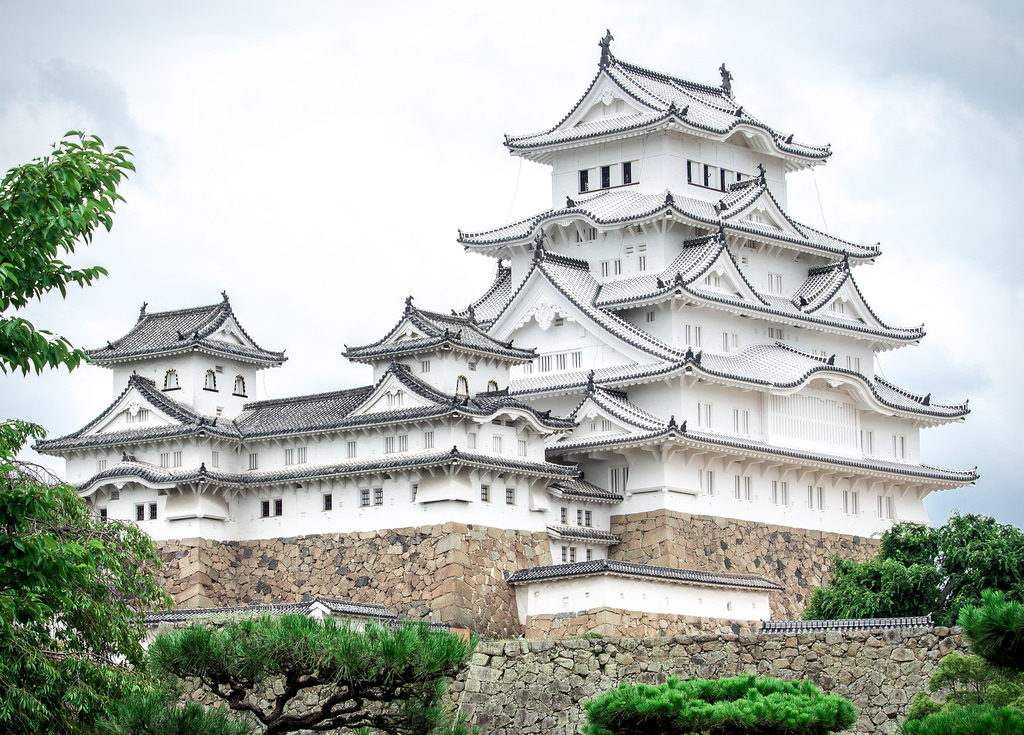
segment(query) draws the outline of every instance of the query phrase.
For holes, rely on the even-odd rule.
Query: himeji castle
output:
[[[602,40],[597,72],[577,103],[552,127],[536,134],[505,136],[510,154],[551,167],[551,208],[524,220],[457,237],[464,249],[496,260],[494,280],[472,304],[426,310],[410,296],[392,328],[377,343],[345,348],[344,356],[373,370],[367,386],[283,399],[254,394],[258,371],[283,365],[285,355],[261,347],[241,325],[226,294],[216,304],[166,311],[142,310],[126,334],[88,352],[90,361],[113,372],[114,401],[78,432],[38,443],[38,450],[66,458],[68,476],[99,515],[137,521],[173,559],[189,559],[168,571],[168,584],[182,606],[281,603],[336,596],[499,635],[545,636],[690,630],[798,614],[813,586],[824,582],[833,555],[861,558],[874,552],[874,535],[898,521],[928,522],[922,501],[929,493],[973,484],[976,470],[940,469],[921,458],[919,431],[966,418],[968,407],[891,383],[875,373],[875,353],[920,343],[924,328],[892,325],[873,310],[854,273],[881,256],[879,245],[854,243],[803,224],[787,212],[787,175],[827,162],[832,150],[771,128],[737,102],[724,64],[719,85],[691,82],[624,62],[612,54],[610,33]]]

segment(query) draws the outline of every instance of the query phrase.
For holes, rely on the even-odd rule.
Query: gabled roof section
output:
[[[717,586],[767,590],[782,590],[781,586],[761,576],[729,573],[720,573],[665,567],[606,559],[566,564],[538,566],[515,571],[507,579],[508,584],[512,585],[599,574],[610,574],[653,579],[703,586]]]
[[[683,353],[617,316],[595,307],[593,303],[599,290],[599,284],[593,277],[586,262],[552,253],[544,249],[541,238],[536,244],[533,262],[528,273],[501,313],[498,314],[491,326],[492,331],[498,326],[520,294],[537,279],[543,279],[555,289],[599,330],[657,360],[672,361],[680,359]]]
[[[42,453],[55,454],[82,447],[99,446],[169,438],[202,432],[227,438],[239,438],[239,434],[232,421],[201,414],[190,407],[174,400],[158,389],[152,380],[133,373],[125,388],[103,412],[80,430],[58,438],[38,441],[33,448]],[[114,431],[98,432],[99,428],[107,424],[126,408],[126,402],[134,395],[139,404],[145,404],[170,421],[159,425]]]
[[[739,131],[751,138],[758,149],[783,158],[791,170],[797,170],[828,158],[831,154],[830,147],[805,144],[794,141],[794,136],[781,133],[751,115],[733,99],[730,74],[722,69],[723,83],[719,87],[692,82],[621,61],[607,50],[602,56],[598,71],[582,97],[560,121],[545,131],[525,135],[505,136],[505,144],[511,153],[544,162],[549,151],[593,141],[660,129],[670,128],[724,141]]]
[[[92,363],[104,366],[159,356],[199,351],[255,364],[260,367],[280,366],[286,359],[283,352],[274,352],[262,349],[238,323],[230,304],[227,294],[223,293],[221,302],[213,305],[168,311],[147,313],[145,303],[141,309],[137,322],[127,334],[103,347],[85,351]]]
[[[399,616],[382,605],[367,603],[358,603],[335,598],[318,597],[304,602],[267,604],[244,606],[193,608],[178,608],[170,610],[149,611],[145,613],[145,625],[151,625],[198,620],[211,620],[233,619],[249,616],[296,614],[310,616],[319,606],[334,614],[366,617],[382,620],[397,620]]]
[[[384,338],[375,343],[359,347],[346,348],[343,354],[346,358],[358,362],[379,363],[399,356],[450,349],[497,358],[507,362],[518,363],[535,358],[535,350],[513,347],[511,342],[501,342],[488,335],[481,327],[472,314],[462,315],[449,315],[423,310],[413,306],[411,295],[406,301],[402,317]],[[505,277],[505,281],[510,280],[510,272]],[[499,267],[499,286],[502,273]],[[505,290],[512,291],[508,285]]]
[[[482,296],[472,303],[465,310],[457,312],[457,316],[464,316],[475,320],[482,325],[489,325],[504,308],[510,299],[513,291],[512,276],[512,269],[499,260],[497,266],[494,280]]]
[[[651,431],[664,429],[668,424],[629,401],[625,392],[599,387],[594,383],[594,374],[592,371],[587,383],[587,393],[584,398],[568,416],[573,419],[579,421],[581,417],[587,415],[586,407],[591,404],[625,426],[641,431]]]
[[[504,246],[525,245],[532,241],[543,227],[580,220],[599,228],[608,228],[648,221],[670,213],[685,223],[713,230],[723,229],[725,233],[778,244],[798,250],[836,259],[846,257],[859,260],[870,260],[881,254],[880,246],[857,244],[820,232],[785,215],[785,220],[790,226],[784,229],[754,222],[745,215],[762,198],[769,202],[774,210],[783,211],[759,177],[733,186],[742,188],[729,194],[717,205],[670,191],[663,194],[647,194],[632,188],[607,190],[566,202],[566,208],[550,209],[528,218],[494,229],[477,232],[458,232],[458,240],[466,249],[486,254],[497,254]],[[724,209],[722,202],[732,202]]]
[[[575,479],[571,480],[561,480],[548,484],[548,491],[555,496],[581,500],[609,503],[615,503],[623,501],[622,495],[600,487],[582,479]]]

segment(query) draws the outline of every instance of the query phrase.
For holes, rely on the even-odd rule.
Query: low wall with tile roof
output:
[[[674,635],[749,633],[757,629],[760,621],[714,619],[683,615],[639,612],[606,607],[589,610],[556,614],[529,615],[524,626],[524,639],[529,640],[547,640],[566,639],[591,635],[638,638]]]
[[[757,574],[781,585],[784,590],[770,593],[772,619],[799,619],[814,587],[826,585],[834,556],[860,561],[876,556],[879,543],[877,539],[813,530],[763,524],[736,519],[688,514],[667,510],[612,516],[610,530],[622,537],[622,542],[609,550],[609,558],[626,561],[715,572]]]
[[[328,534],[259,540],[220,542],[197,539],[158,542],[163,564],[161,573],[164,586],[180,606],[197,607],[295,602],[319,596],[341,598],[355,602],[378,603],[405,617],[447,623],[471,629],[488,637],[507,637],[521,634],[513,591],[502,575],[523,567],[551,564],[547,533],[533,533],[451,523],[442,525],[345,534]]]
[[[452,684],[452,697],[473,723],[492,735],[575,735],[585,721],[584,702],[622,683],[661,683],[667,676],[716,678],[748,673],[791,679],[811,679],[822,691],[847,697],[857,708],[859,717],[854,732],[894,734],[915,692],[924,690],[942,655],[965,648],[958,629],[933,628],[927,629],[809,633],[790,635],[735,635],[731,634],[545,641],[487,641],[479,644],[466,671]]]

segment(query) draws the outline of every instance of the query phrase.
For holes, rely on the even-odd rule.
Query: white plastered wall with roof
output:
[[[602,574],[520,583],[516,585],[516,600],[520,623],[525,625],[531,616],[561,614],[607,608],[655,614],[669,614],[728,620],[767,620],[771,618],[768,590],[762,590],[668,582],[611,574]]]

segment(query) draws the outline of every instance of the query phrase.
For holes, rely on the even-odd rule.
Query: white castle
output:
[[[449,314],[423,310],[410,298],[393,328],[375,344],[345,349],[346,358],[372,366],[372,384],[330,393],[274,399],[253,395],[258,370],[282,365],[285,355],[260,347],[241,326],[226,296],[215,305],[160,312],[142,310],[128,334],[88,353],[91,362],[112,370],[116,397],[100,415],[74,434],[38,443],[38,450],[66,458],[68,478],[100,515],[137,521],[154,539],[201,538],[228,541],[463,523],[548,534],[552,564],[515,572],[520,618],[541,612],[579,608],[578,598],[611,600],[631,583],[629,609],[648,610],[647,592],[672,586],[663,609],[690,611],[699,594],[704,616],[768,618],[766,590],[779,588],[760,576],[698,573],[615,561],[611,516],[659,510],[865,537],[900,521],[927,522],[922,500],[933,491],[973,484],[978,474],[922,464],[918,431],[965,418],[968,404],[942,404],[874,375],[874,354],[920,342],[924,328],[891,326],[876,315],[858,287],[853,271],[880,256],[879,246],[850,243],[797,222],[786,211],[788,174],[826,162],[831,149],[799,142],[758,120],[736,102],[723,64],[721,87],[693,83],[625,63],[612,54],[605,37],[597,74],[578,102],[555,126],[541,133],[504,138],[511,154],[552,167],[552,209],[486,232],[458,233],[463,248],[497,260],[495,280],[472,305]],[[738,616],[730,603],[742,598],[752,612]],[[596,577],[620,580],[607,589]]]

